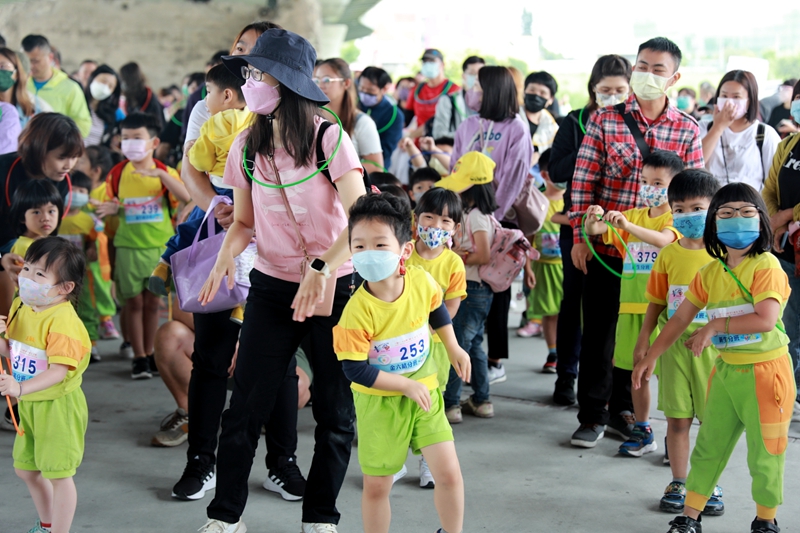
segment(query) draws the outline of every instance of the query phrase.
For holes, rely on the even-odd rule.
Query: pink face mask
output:
[[[252,80],[252,77],[247,79],[242,89],[243,94],[248,108],[251,112],[263,115],[269,115],[273,114],[281,99],[277,86],[273,87],[264,82]]]
[[[737,120],[745,116],[747,112],[748,108],[748,99],[736,99],[719,97],[717,100],[717,108],[720,112],[728,101],[733,104],[735,108],[734,113],[734,119]]]
[[[482,92],[478,91],[473,88],[465,91],[464,97],[466,106],[471,110],[475,112],[479,112],[480,110],[482,99]]]
[[[133,162],[137,162],[143,160],[147,155],[149,151],[147,148],[147,141],[139,139],[127,139],[121,141],[121,150],[124,156],[129,160]]]

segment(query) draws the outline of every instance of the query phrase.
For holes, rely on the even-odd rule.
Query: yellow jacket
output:
[[[199,136],[189,153],[189,161],[197,170],[217,176],[223,176],[229,150],[235,138],[250,125],[252,114],[245,108],[244,110],[230,109],[221,112],[214,115],[201,127]]]
[[[27,87],[30,93],[34,95],[35,104],[37,112],[41,110],[40,100],[46,102],[54,112],[63,114],[73,119],[84,138],[88,137],[92,124],[92,120],[82,88],[78,83],[72,80],[61,70],[53,68],[53,75],[42,88],[37,91],[32,77],[29,77]]]
[[[778,176],[787,158],[800,140],[800,134],[792,134],[780,142],[773,160],[766,182],[762,191],[762,196],[767,206],[770,217],[779,211],[780,201],[780,193]],[[796,204],[793,209],[793,221],[800,221],[800,204]]]

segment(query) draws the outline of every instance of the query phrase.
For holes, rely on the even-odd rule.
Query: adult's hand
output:
[[[788,225],[792,221],[793,217],[793,209],[785,209],[777,212],[770,217],[770,226],[773,231],[775,231],[782,226]]]
[[[292,303],[291,307],[294,311],[293,316],[293,320],[300,322],[304,322],[306,318],[313,316],[316,307],[324,298],[326,282],[330,282],[335,283],[335,281],[327,280],[324,275],[307,268],[306,273],[299,286],[298,291]]]
[[[788,225],[784,225],[775,229],[773,233],[773,249],[775,252],[782,253],[784,250],[782,243],[783,236],[788,232]]]
[[[731,126],[735,120],[735,113],[736,109],[734,104],[729,101],[722,106],[724,107],[720,110],[715,104],[713,114],[713,118],[714,128],[719,128],[724,130]]]
[[[591,251],[585,243],[578,243],[573,245],[571,256],[572,261],[575,267],[580,270],[585,274],[588,274],[587,266],[587,262],[591,260],[593,256]]]
[[[7,253],[2,256],[0,263],[11,279],[16,285],[18,282],[18,276],[21,271],[24,262],[24,258],[15,253]]]
[[[213,300],[220,287],[225,276],[228,276],[227,285],[229,291],[233,289],[235,282],[235,273],[236,269],[234,256],[226,254],[219,254],[214,267],[202,288],[198,297],[198,301],[204,306]]]
[[[224,230],[227,230],[232,224],[234,220],[234,207],[231,205],[221,203],[214,207],[214,215],[217,220]]]

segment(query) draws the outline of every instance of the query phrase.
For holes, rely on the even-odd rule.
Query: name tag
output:
[[[559,234],[553,233],[541,233],[542,241],[542,255],[552,257],[561,257],[561,253],[559,239]]]
[[[156,223],[163,222],[164,218],[163,206],[161,200],[164,197],[160,196],[154,197],[127,198],[124,200],[125,218],[127,224]]]
[[[395,374],[404,374],[413,372],[421,368],[429,355],[430,331],[427,323],[412,333],[390,339],[372,342],[369,354],[369,364],[383,371]]]
[[[660,251],[660,248],[643,242],[633,242],[628,244],[628,248],[631,253],[625,255],[623,266],[623,273],[633,273],[633,264],[635,263],[637,274],[645,274],[649,275],[652,270],[653,265]]]
[[[712,338],[712,342],[717,348],[721,349],[751,344],[761,342],[763,336],[759,333],[752,333],[750,334],[727,334],[717,335]]]
[[[21,382],[26,381],[45,371],[48,367],[46,354],[45,350],[34,348],[28,345],[12,339],[9,343],[10,352],[12,360],[12,375],[17,382]]]
[[[754,313],[754,306],[749,303],[728,307],[723,307],[712,309],[708,309],[708,314],[710,319],[733,317]]]
[[[688,286],[684,285],[670,285],[668,296],[668,307],[667,305],[668,318],[671,318],[675,313],[685,298],[686,293],[688,292]],[[704,310],[700,310],[694,318],[692,322],[706,324],[708,321],[708,313]]]

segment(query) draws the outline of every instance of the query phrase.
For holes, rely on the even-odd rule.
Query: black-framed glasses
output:
[[[263,72],[258,69],[248,66],[241,66],[241,73],[244,79],[252,78],[255,81],[262,81]]]
[[[758,216],[760,209],[756,206],[744,206],[739,208],[725,207],[721,207],[716,210],[716,214],[719,218],[724,219],[733,218],[737,213],[744,218],[752,218]]]

